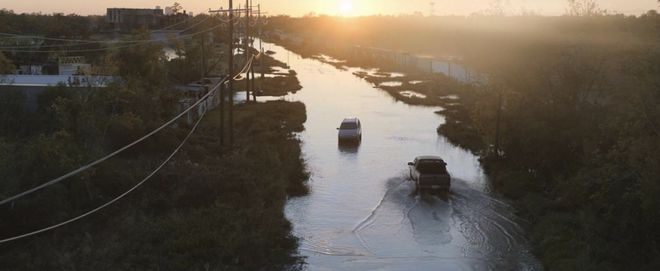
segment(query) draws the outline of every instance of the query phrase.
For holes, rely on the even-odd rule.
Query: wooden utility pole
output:
[[[224,136],[225,128],[224,130],[225,122],[225,83],[223,82],[222,81],[219,92],[220,102],[219,106],[220,108],[220,140],[221,146],[224,146],[225,140],[225,134]]]
[[[263,86],[265,74],[265,69],[264,62],[265,54],[264,49],[262,44],[263,36],[263,32],[262,27],[263,23],[261,17],[260,3],[259,5],[258,3],[258,8],[259,36],[259,42],[260,40],[259,46],[261,54],[260,61],[260,69],[261,73],[260,84],[260,90],[263,90]]]
[[[229,19],[228,24],[229,40],[228,49],[229,53],[228,58],[228,77],[227,84],[228,91],[223,91],[222,98],[222,104],[224,105],[225,100],[224,95],[229,95],[228,104],[229,102],[228,111],[228,130],[229,146],[233,148],[234,142],[234,116],[233,112],[234,106],[234,96],[235,92],[234,87],[234,78],[239,74],[235,74],[234,59],[235,48],[234,45],[234,12],[246,12],[246,30],[249,28],[249,8],[247,5],[245,9],[234,9],[233,6],[233,0],[229,0],[229,7],[227,10],[223,9],[217,10],[209,10],[210,13],[215,13],[228,14]],[[247,61],[249,61],[247,42],[249,36],[246,32],[245,52]],[[245,0],[248,5],[250,0]],[[224,125],[221,125],[221,129],[223,129]],[[225,121],[222,115],[222,121]],[[222,136],[220,141],[223,141]],[[247,91],[247,84],[246,89]]]
[[[229,0],[229,21],[228,25],[229,31],[229,58],[228,62],[229,68],[229,80],[228,84],[229,92],[228,90],[229,100],[229,138],[229,143],[230,147],[233,147],[234,137],[234,118],[233,114],[234,100],[234,94],[233,83],[235,74],[234,73],[234,59],[233,61],[234,53],[234,40],[233,29],[234,31],[233,22],[234,17],[233,10],[233,0]]]
[[[201,74],[202,82],[206,75],[206,68],[205,49],[205,43],[204,34],[202,34],[200,35],[201,45],[201,57],[200,61],[201,69]]]
[[[250,59],[249,50],[250,28],[250,9],[251,9],[250,5],[249,0],[245,0],[245,10],[246,8],[245,15],[246,16],[245,23],[245,27],[244,48],[245,60],[246,66]],[[250,74],[249,70],[246,70],[246,80],[245,84],[246,96],[246,101],[250,101]]]
[[[250,90],[252,94],[253,97],[253,101],[256,101],[256,96],[254,90],[255,80],[254,69],[254,65],[251,65],[250,69],[251,75],[251,79]],[[252,8],[253,8],[252,4],[252,0],[249,0],[249,15],[251,16],[253,15]],[[252,39],[251,40],[250,38],[249,43],[251,49],[254,44]],[[253,58],[253,62],[254,64],[254,60]]]

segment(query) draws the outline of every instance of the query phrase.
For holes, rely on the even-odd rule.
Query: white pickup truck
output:
[[[451,176],[447,171],[446,166],[447,165],[442,158],[435,156],[418,156],[413,162],[409,162],[410,177],[416,184],[418,190],[422,190],[427,189],[440,191],[444,193],[449,193]]]

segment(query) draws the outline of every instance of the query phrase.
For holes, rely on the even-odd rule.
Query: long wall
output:
[[[388,60],[402,67],[409,68],[413,68],[421,72],[439,74],[443,74],[456,80],[468,84],[487,84],[487,76],[475,72],[451,59],[439,59],[431,57],[414,55],[407,52],[390,50],[381,48],[353,46],[354,53],[362,57],[366,56],[378,59]]]

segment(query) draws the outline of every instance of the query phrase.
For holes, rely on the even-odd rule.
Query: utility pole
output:
[[[265,69],[264,62],[265,54],[264,49],[262,44],[263,36],[263,23],[261,17],[260,3],[259,5],[258,3],[258,12],[259,32],[259,46],[261,54],[260,61],[260,69],[261,73],[260,82],[260,90],[263,90],[263,85],[265,74]],[[255,100],[256,102],[256,98],[255,96]]]
[[[228,87],[227,95],[229,95],[228,122],[228,130],[229,146],[233,148],[234,142],[234,96],[235,92],[234,85],[234,77],[236,76],[234,66],[234,53],[235,49],[234,38],[234,12],[240,13],[245,11],[247,15],[249,7],[236,9],[233,8],[233,0],[229,0],[229,8],[226,10],[222,9],[218,10],[209,10],[209,13],[215,13],[228,14],[229,18],[228,24],[229,40],[228,49],[229,53],[228,60],[228,78],[227,83]],[[224,94],[223,92],[222,102],[224,105]],[[248,56],[246,51],[246,59],[249,60]],[[225,128],[222,124],[220,128]],[[250,0],[246,0],[247,4]],[[248,23],[245,27],[249,27]],[[246,43],[246,50],[247,48],[247,41]],[[224,117],[222,121],[224,122]]]
[[[219,92],[220,102],[219,106],[220,108],[220,145],[224,147],[225,139],[225,134],[224,136],[225,128],[224,130],[225,122],[225,82],[222,82],[220,88],[220,94]]]
[[[256,96],[254,91],[255,81],[254,69],[254,65],[252,65],[250,66],[251,78],[250,90],[251,92],[253,97],[253,101],[256,101]],[[252,9],[253,8],[252,4],[252,0],[249,0],[250,4],[249,8],[250,12],[250,16],[254,15],[253,14]],[[253,39],[250,39],[250,48],[252,48],[254,46]],[[254,60],[253,58],[253,62],[254,64]]]
[[[250,59],[249,50],[250,28],[250,8],[251,10],[250,2],[249,0],[245,0],[245,7],[246,11],[245,13],[246,17],[245,22],[245,27],[244,48],[245,60],[246,66]],[[250,101],[250,74],[249,70],[246,70],[246,80],[245,85],[246,97],[246,101]]]
[[[229,0],[229,25],[228,23],[229,31],[229,59],[228,63],[229,67],[229,87],[229,110],[228,114],[229,120],[229,143],[230,147],[233,147],[234,135],[234,118],[233,114],[234,98],[234,91],[233,86],[234,76],[234,42],[233,29],[234,31],[233,22],[234,17],[233,10],[233,0]]]
[[[205,50],[205,43],[204,34],[200,34],[201,46],[201,57],[200,61],[201,69],[201,76],[202,80],[205,78],[206,74],[206,69]]]
[[[230,101],[229,112],[230,118],[232,119],[231,123],[233,123],[233,112],[231,111],[233,107],[233,58],[233,14],[229,13],[228,30],[228,52],[229,50],[228,59],[227,81],[221,83],[219,90],[219,94],[220,102],[219,100],[220,114],[220,140],[221,146],[225,147],[225,136],[226,138],[225,124],[227,120],[225,115],[227,100],[226,102],[227,89],[231,93],[229,94],[231,102]],[[209,9],[209,13],[218,13],[221,21],[226,14],[224,10],[213,10]],[[232,144],[231,140],[233,140],[233,131],[230,131],[230,144]],[[232,10],[232,0],[229,0],[229,10]]]

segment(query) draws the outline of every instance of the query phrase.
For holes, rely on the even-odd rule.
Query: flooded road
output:
[[[303,59],[279,46],[268,44],[265,48],[276,52],[275,58],[289,64],[298,74],[303,90],[284,99],[304,102],[307,109],[306,129],[300,136],[310,175],[310,195],[289,200],[285,213],[294,226],[294,234],[301,239],[300,253],[307,257],[307,270],[537,270],[541,268],[528,250],[522,231],[508,205],[489,194],[489,185],[476,156],[449,143],[436,133],[436,127],[445,120],[435,113],[440,108],[434,107],[411,106],[396,101],[386,93],[352,74],[359,69],[340,70],[312,59]],[[414,184],[407,179],[407,163],[419,155],[438,155],[444,158],[453,177],[451,194],[446,201],[432,196],[419,197],[414,194]],[[336,129],[344,117],[359,116],[363,127],[363,142],[357,147],[338,147]]]

